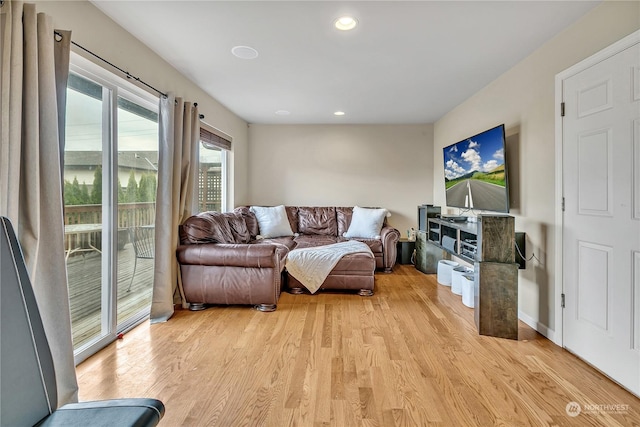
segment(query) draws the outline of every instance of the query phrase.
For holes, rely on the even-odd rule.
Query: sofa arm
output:
[[[381,230],[380,234],[383,245],[383,264],[385,272],[391,272],[394,265],[395,265],[397,256],[397,243],[400,237],[400,232],[396,229],[392,227],[388,226],[384,226]]]
[[[206,244],[191,244],[178,246],[176,253],[179,264],[188,265],[225,266],[259,268],[280,267],[284,265],[283,261],[288,251],[285,245],[269,244],[229,244],[210,243]]]

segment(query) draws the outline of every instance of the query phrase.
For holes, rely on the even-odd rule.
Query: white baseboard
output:
[[[519,311],[518,315],[519,319],[542,335],[556,344],[555,337],[554,330],[532,318],[526,314],[521,311]]]

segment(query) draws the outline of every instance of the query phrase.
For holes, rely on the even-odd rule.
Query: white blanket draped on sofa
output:
[[[368,245],[362,242],[356,241],[347,241],[323,246],[297,249],[291,250],[287,256],[286,265],[287,271],[309,290],[313,294],[319,289],[331,271],[344,255],[358,253],[368,253],[373,259],[374,255]]]

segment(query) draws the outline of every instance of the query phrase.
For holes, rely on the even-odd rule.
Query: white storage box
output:
[[[462,290],[462,301],[465,306],[472,308],[474,308],[474,276],[470,275],[463,275],[461,280]]]
[[[458,262],[447,260],[441,260],[438,262],[437,277],[437,282],[445,286],[451,286],[452,276],[452,272],[453,268],[460,266]]]
[[[451,290],[454,294],[458,295],[462,295],[462,279],[463,275],[473,275],[474,271],[470,268],[462,265],[454,268],[452,272]]]

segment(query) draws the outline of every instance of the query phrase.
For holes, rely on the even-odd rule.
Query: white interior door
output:
[[[563,120],[563,175],[565,206],[563,224],[563,285],[565,297],[565,308],[563,312],[563,343],[566,348],[596,367],[636,395],[640,392],[640,47],[635,44],[563,80],[563,97],[565,104],[565,116]]]

